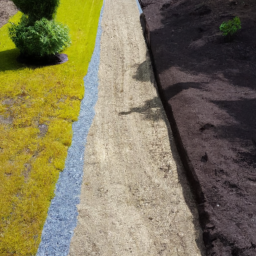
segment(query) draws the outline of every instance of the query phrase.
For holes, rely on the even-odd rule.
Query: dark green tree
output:
[[[41,1],[33,0],[12,0],[15,4],[21,11],[23,15],[19,23],[15,24],[12,23],[9,29],[9,33],[10,37],[20,51],[21,55],[26,58],[35,59],[46,58],[54,55],[64,50],[71,43],[69,35],[69,31],[67,27],[62,24],[57,22],[54,20],[57,9],[59,4],[59,0],[45,0]]]
[[[29,0],[12,0],[16,6],[20,9],[22,13],[29,16],[32,20],[42,20],[40,19],[45,18],[51,21],[56,13],[59,4],[59,0],[45,0],[41,1]]]

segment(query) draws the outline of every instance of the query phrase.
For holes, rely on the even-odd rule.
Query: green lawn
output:
[[[0,28],[0,171],[0,255],[15,255],[19,256],[26,255],[35,255],[40,242],[42,229],[46,218],[50,202],[54,195],[54,188],[59,176],[59,172],[63,170],[68,148],[71,144],[72,134],[72,122],[77,120],[81,100],[84,94],[83,78],[86,74],[89,63],[93,52],[96,36],[100,12],[104,0],[62,0],[57,14],[57,20],[69,26],[72,44],[65,52],[69,56],[69,61],[61,65],[38,68],[29,68],[22,64],[17,63],[16,59],[19,53],[8,36],[8,24]],[[12,18],[12,22],[17,22],[22,15],[18,13]]]

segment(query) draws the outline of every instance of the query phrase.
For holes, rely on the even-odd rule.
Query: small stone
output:
[[[205,155],[201,157],[201,162],[207,162],[208,160],[208,156],[206,152]]]
[[[232,6],[237,5],[237,2],[233,0],[229,0],[229,5]]]
[[[207,224],[206,225],[206,229],[212,229],[212,231],[215,227],[213,224],[209,223]]]
[[[39,126],[38,124],[38,127],[40,131],[40,132],[39,136],[42,137],[46,135],[44,134],[46,134],[48,130],[48,126],[44,124],[40,124]]]

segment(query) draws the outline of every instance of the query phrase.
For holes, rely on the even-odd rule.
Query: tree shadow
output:
[[[141,82],[146,82],[150,81],[153,82],[154,80],[154,76],[152,72],[148,72],[153,69],[152,68],[151,60],[149,52],[147,50],[146,56],[146,60],[139,64],[132,66],[136,68],[136,71],[134,75],[133,74],[133,79],[134,79]],[[154,83],[153,83],[155,87],[156,89],[156,84]]]
[[[249,129],[254,128],[256,133],[256,116],[254,112],[256,108],[256,98],[252,99],[228,100],[222,101],[224,100],[213,100],[212,102],[218,106],[219,108],[223,109],[239,123],[239,127],[237,127],[237,129],[241,129],[243,127]],[[227,133],[226,132],[225,137],[229,137],[233,134]],[[238,136],[240,133],[239,131],[236,135]]]
[[[161,112],[162,114],[161,106],[159,102],[159,97],[154,97],[153,99],[145,101],[143,106],[139,107],[134,107],[132,108],[128,111],[124,112],[120,112],[119,115],[128,115],[132,113],[137,113],[142,114],[144,119],[155,121],[162,119]],[[202,87],[204,83],[186,82],[188,83],[178,83],[172,86],[171,89],[169,86],[166,90],[165,93],[168,97],[170,99],[185,90],[192,88],[198,89],[202,88]]]
[[[7,50],[0,52],[0,72],[3,71],[13,70],[17,70],[22,69],[26,67],[25,65],[20,63],[17,60],[18,55],[19,57],[19,50],[15,48],[13,49]]]
[[[57,65],[65,63],[68,59],[68,58],[66,54],[56,54],[49,57],[37,59],[24,57],[21,56],[19,50],[16,48],[8,50],[7,50],[0,52],[0,72],[3,71],[14,70],[18,70],[26,68],[33,69],[33,70],[49,66]]]
[[[255,8],[245,16],[242,11],[235,13],[240,8],[235,8],[231,11],[225,8],[214,6],[214,1],[203,1],[208,9],[202,10],[202,1],[198,0],[192,1],[174,1],[140,0],[143,4],[144,17],[140,16],[146,40],[151,52],[151,57],[162,101],[170,122],[179,152],[186,170],[190,185],[196,196],[200,215],[200,221],[204,231],[208,213],[204,211],[204,197],[201,192],[202,188],[195,174],[195,168],[199,169],[200,162],[188,157],[194,154],[191,149],[185,148],[183,136],[191,132],[190,128],[182,126],[185,122],[182,118],[184,109],[176,107],[182,105],[182,100],[188,99],[187,111],[198,102],[197,108],[194,116],[187,116],[192,128],[197,127],[197,121],[211,119],[218,124],[212,133],[212,140],[221,140],[221,146],[228,144],[232,146],[231,150],[238,153],[236,159],[231,159],[240,163],[235,168],[238,172],[255,171],[256,121],[254,113],[256,94],[256,46],[256,34],[255,19],[251,19],[250,15]],[[241,13],[242,19],[242,29],[232,42],[225,41],[219,31],[219,27],[222,22],[234,16],[240,16]],[[228,125],[226,121],[217,115],[209,115],[203,111],[205,105],[214,104],[235,122]],[[198,87],[191,76],[203,77],[210,81],[207,85],[207,91],[203,94],[202,82]],[[191,93],[172,99],[183,91],[183,81],[187,81],[184,86],[199,89]],[[224,153],[222,158],[217,160],[215,164],[218,168],[224,161],[229,167],[231,162],[225,159],[226,155]],[[184,72],[181,76],[169,71],[174,67]],[[218,78],[215,74],[221,74],[223,79]],[[207,144],[207,147],[215,149],[213,145]],[[250,167],[244,169],[243,163]],[[203,173],[203,168],[197,172]],[[218,89],[222,93],[217,93]],[[196,147],[201,147],[202,143]],[[178,100],[181,104],[177,105]]]
[[[200,251],[201,256],[205,256],[206,254],[205,247],[203,241],[203,234],[200,223],[198,208],[197,204],[198,200],[196,198],[196,192],[194,191],[193,182],[191,183],[191,179],[188,175],[187,168],[181,160],[180,153],[178,147],[176,138],[177,134],[171,125],[169,121],[161,101],[161,108],[163,119],[165,123],[168,130],[169,143],[173,157],[177,167],[178,179],[181,185],[183,194],[186,204],[189,208],[189,209],[192,214],[193,218],[192,222],[195,230],[195,235],[196,239],[195,240],[197,247]]]
[[[191,88],[196,89],[202,89],[203,85],[208,83],[200,82],[202,83],[196,82],[180,82],[182,83],[177,83],[172,85],[171,87],[167,87],[164,91],[165,94],[168,99],[170,99],[174,97],[180,93],[185,90],[187,90]]]
[[[157,73],[161,74],[166,71],[171,67],[175,66],[194,74],[203,74],[212,76],[212,74],[221,72],[233,85],[247,87],[256,90],[255,82],[256,78],[255,68],[256,66],[256,28],[252,19],[246,18],[243,19],[243,26],[242,30],[238,32],[234,40],[231,42],[226,41],[219,31],[219,26],[228,16],[223,8],[223,13],[218,13],[219,21],[215,16],[214,9],[208,13],[197,13],[196,9],[202,2],[197,0],[192,4],[188,1],[171,2],[166,5],[167,1],[161,6],[160,2],[153,0],[142,0],[145,7],[143,10],[145,14],[141,20],[147,43],[151,49],[156,68]],[[160,16],[159,21],[151,18],[151,16]],[[151,9],[146,7],[150,4],[157,6]],[[161,26],[155,26],[155,22],[160,22]],[[156,10],[160,15],[155,15]]]
[[[135,107],[126,112],[120,112],[119,115],[128,115],[134,113],[138,113],[143,115],[143,119],[148,120],[157,121],[161,119],[162,119],[161,114],[161,110],[159,105],[159,101],[158,97],[154,97],[153,99],[145,101],[143,106],[139,107]]]
[[[146,60],[145,61],[138,65],[136,65],[137,67],[136,74],[132,77],[135,79],[142,82],[146,82],[151,80],[149,75],[148,72],[144,72],[149,69],[149,62],[150,61]]]
[[[205,251],[202,238],[202,231],[199,222],[198,211],[196,205],[196,201],[192,192],[191,194],[191,188],[188,182],[187,175],[185,171],[179,155],[175,141],[173,132],[160,99],[160,97],[154,97],[153,99],[145,101],[143,105],[139,107],[133,107],[128,111],[124,112],[120,112],[119,115],[128,115],[134,113],[138,113],[143,115],[143,119],[153,121],[157,121],[162,120],[164,121],[168,131],[168,134],[170,149],[177,167],[178,178],[181,185],[183,194],[185,201],[191,212],[193,217],[193,224],[195,228],[195,233],[197,246],[201,253],[201,255],[205,255]],[[200,88],[202,85],[195,83],[177,84],[177,89],[175,93],[171,93],[172,97],[173,97],[181,91],[191,87],[194,88]]]
[[[256,99],[243,99],[239,100],[222,101],[218,100],[212,101],[212,103],[216,104],[219,108],[225,110],[235,121],[234,125],[219,125],[216,130],[216,133],[220,139],[225,139],[231,143],[239,141],[239,145],[236,146],[237,155],[236,162],[240,164],[245,163],[252,167],[252,168],[256,168],[256,117],[254,113],[254,109],[256,109]]]

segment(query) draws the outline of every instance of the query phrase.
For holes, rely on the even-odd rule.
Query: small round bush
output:
[[[45,18],[35,21],[34,25],[29,25],[29,20],[24,14],[19,24],[12,24],[9,29],[9,33],[12,40],[20,51],[21,55],[25,56],[38,58],[53,55],[62,51],[71,43],[69,36],[69,31],[67,27],[53,20],[49,20]]]
[[[12,0],[17,7],[25,14],[28,15],[31,20],[39,20],[43,18],[43,17],[49,19],[49,20],[53,19],[59,4],[59,0],[44,0],[40,1],[32,0]]]
[[[236,17],[231,20],[222,23],[219,28],[223,35],[228,37],[232,37],[233,35],[237,33],[237,31],[241,29],[241,22],[239,17]]]

